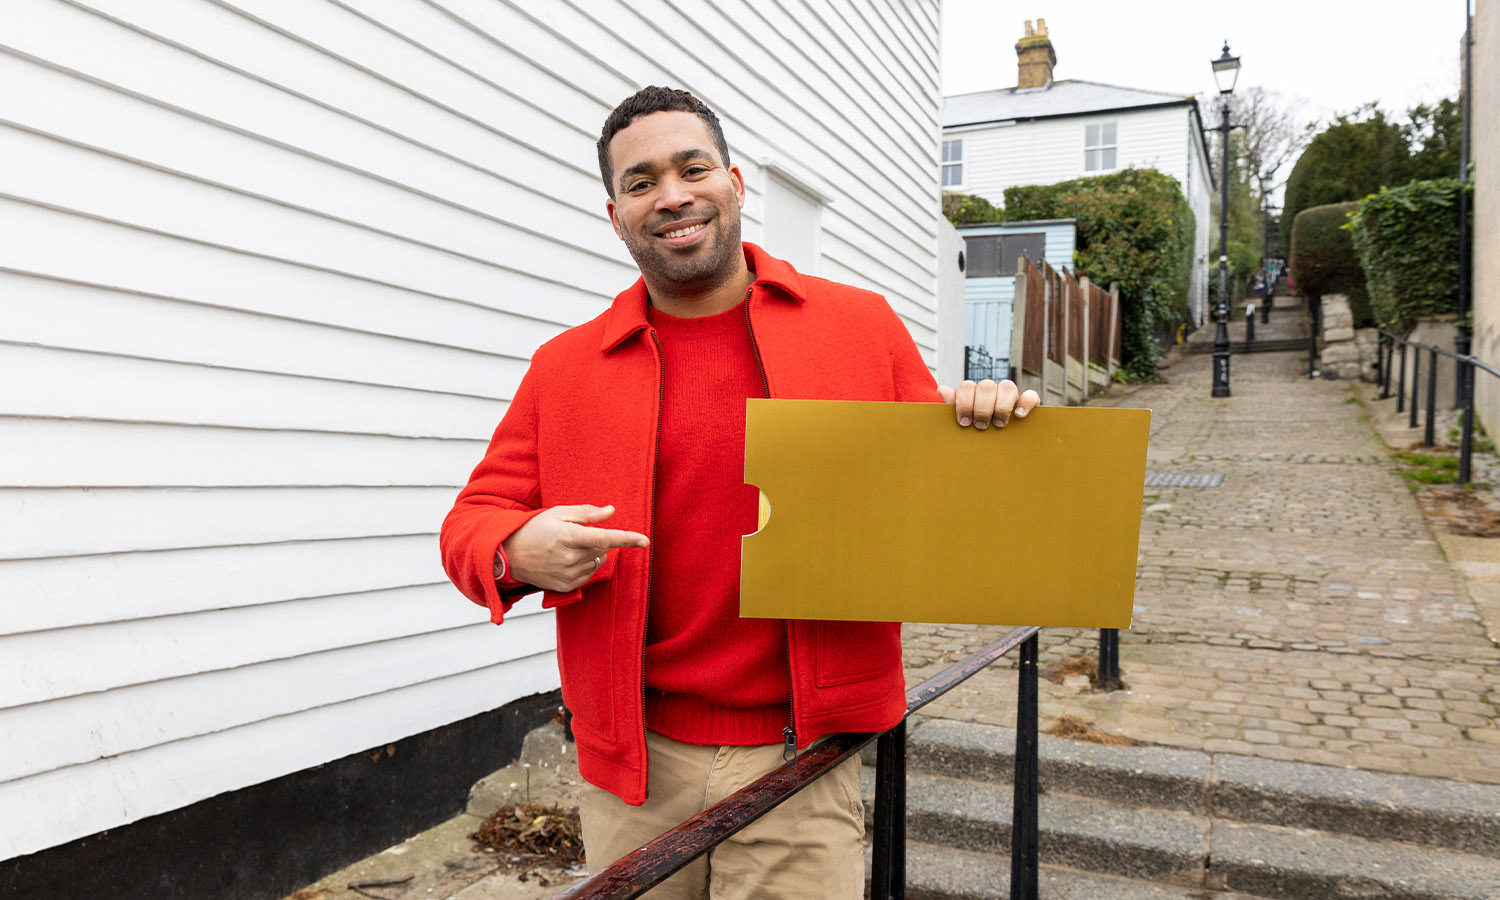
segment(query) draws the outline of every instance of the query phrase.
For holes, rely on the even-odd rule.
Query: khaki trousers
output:
[[[852,757],[642,896],[655,900],[744,900],[755,899],[859,900],[864,894],[864,809],[859,785],[860,759]],[[689,745],[647,731],[649,775],[647,800],[641,807],[632,807],[602,789],[586,783],[579,803],[588,869],[592,874],[783,764],[781,744],[746,747]]]

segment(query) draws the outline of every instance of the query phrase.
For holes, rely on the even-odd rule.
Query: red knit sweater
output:
[[[766,396],[763,378],[754,354],[743,305],[717,315],[699,318],[676,318],[651,309],[647,317],[661,345],[666,388],[655,476],[655,523],[645,657],[646,725],[656,732],[686,743],[744,745],[778,743],[791,717],[786,622],[738,617],[741,536],[756,530],[757,490],[743,481],[745,398]]]

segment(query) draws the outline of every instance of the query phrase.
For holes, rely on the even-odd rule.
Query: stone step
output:
[[[1039,805],[1039,858],[1044,864],[1189,886],[1202,886],[1205,860],[1209,851],[1208,820],[1179,812],[1118,806],[1087,798],[1048,794]],[[907,833],[910,840],[1008,856],[1012,814],[1012,796],[1010,786],[915,774],[907,776]],[[873,771],[866,769],[866,810],[873,810]]]
[[[1096,798],[1120,804],[1177,810],[1243,822],[1311,828],[1365,838],[1402,841],[1500,858],[1500,786],[1400,775],[1160,747],[1112,747],[1039,736],[1039,782],[1042,790]],[[1013,776],[1014,729],[940,719],[919,719],[911,728],[908,739],[908,770],[991,783],[1008,783]]]
[[[912,900],[1009,900],[1009,858],[1004,856],[956,849],[936,844],[909,842],[907,846],[907,871],[906,896]],[[1039,870],[1039,896],[1045,900],[1201,900],[1210,895],[1215,900],[1257,900],[1248,895],[1217,891],[1209,895],[1202,888],[1160,884],[1052,866],[1041,866]]]
[[[1258,338],[1247,346],[1241,337],[1231,340],[1231,355],[1238,355],[1247,352],[1285,352],[1294,351],[1307,352],[1307,341],[1306,337],[1279,338]],[[1212,340],[1207,342],[1191,341],[1186,344],[1188,352],[1198,354],[1211,353],[1213,349]]]
[[[1209,867],[1209,882],[1254,895],[1289,900],[1347,900],[1351,898],[1387,898],[1391,900],[1495,900],[1500,897],[1500,861],[1492,858],[1390,842],[1374,841],[1316,831],[1216,821],[1212,829],[1212,854]]]
[[[1046,866],[1149,882],[1159,889],[1230,890],[1280,900],[1344,900],[1361,896],[1389,900],[1494,900],[1500,896],[1500,859],[1302,829],[1229,822],[1183,812],[1121,806],[1095,799],[1048,793],[1041,798],[1038,814],[1040,862]],[[1006,871],[1008,864],[1012,796],[1008,786],[921,774],[908,775],[908,840],[994,857],[985,870]],[[919,874],[919,864],[908,861],[908,882],[935,877]],[[873,792],[873,772],[866,770],[867,805]],[[962,893],[941,893],[934,887],[930,896],[967,896]]]

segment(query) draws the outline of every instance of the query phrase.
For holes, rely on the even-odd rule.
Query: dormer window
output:
[[[1117,166],[1117,122],[1112,121],[1087,125],[1085,129],[1085,171],[1089,172],[1114,170]]]

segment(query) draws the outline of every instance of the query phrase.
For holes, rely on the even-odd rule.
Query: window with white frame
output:
[[[1087,125],[1085,131],[1085,171],[1107,171],[1117,168],[1117,122],[1104,122]]]
[[[942,141],[942,160],[941,183],[944,188],[960,186],[963,182],[963,139],[949,139]]]

